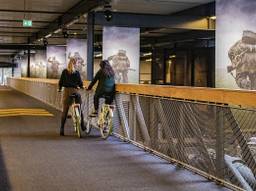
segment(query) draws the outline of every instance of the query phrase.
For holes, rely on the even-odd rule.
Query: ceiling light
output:
[[[46,35],[45,38],[48,38],[52,36],[51,32],[50,34]]]
[[[212,16],[208,18],[212,19],[210,20],[216,20],[216,16]]]
[[[147,52],[149,53],[144,53],[143,56],[148,56],[152,55],[152,52]]]
[[[54,31],[55,34],[61,32],[62,29],[58,29]]]
[[[100,54],[95,55],[96,58],[102,57],[102,53],[98,53]]]

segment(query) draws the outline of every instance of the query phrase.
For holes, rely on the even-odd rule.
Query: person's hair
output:
[[[77,61],[73,58],[70,58],[67,68],[67,70],[70,74],[75,72],[75,70],[74,66],[76,62]]]
[[[102,69],[103,73],[106,77],[114,77],[115,74],[113,69],[108,60],[102,60],[100,64],[100,68]]]

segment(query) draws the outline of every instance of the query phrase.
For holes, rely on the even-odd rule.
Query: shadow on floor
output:
[[[4,158],[1,146],[0,147],[0,190],[3,191],[10,191],[11,189],[10,183],[9,180],[8,175],[5,164],[4,159]]]

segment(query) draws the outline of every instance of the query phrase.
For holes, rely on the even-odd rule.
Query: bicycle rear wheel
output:
[[[104,123],[101,124],[100,130],[101,136],[103,139],[107,139],[112,132],[112,118],[109,114],[109,113],[108,111],[104,117]]]
[[[75,107],[74,110],[75,114],[75,118],[76,132],[78,137],[81,138],[82,136],[81,121],[80,108],[79,107]]]
[[[85,131],[84,131],[86,135],[89,135],[91,131],[92,125],[91,127],[90,120],[87,120],[86,127]]]

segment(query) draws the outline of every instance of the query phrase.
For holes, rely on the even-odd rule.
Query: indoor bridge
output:
[[[93,129],[90,135],[80,139],[75,135],[70,119],[65,125],[65,136],[59,136],[59,131],[61,111],[61,94],[57,92],[57,80],[53,80],[25,78],[20,79],[10,78],[8,82],[9,87],[1,87],[0,91],[1,151],[0,159],[1,177],[1,190],[119,190],[191,190],[240,190],[247,188],[253,190],[253,180],[250,180],[250,173],[254,174],[253,168],[254,162],[253,154],[247,144],[243,144],[242,138],[247,139],[254,129],[252,125],[245,123],[249,120],[253,124],[255,111],[238,108],[231,108],[223,104],[214,104],[218,98],[220,102],[239,104],[239,100],[232,99],[237,92],[216,90],[209,90],[205,88],[192,89],[142,85],[118,85],[115,101],[116,108],[113,119],[113,135],[106,140],[102,139],[98,131]],[[81,91],[83,102],[83,112],[86,119],[91,109],[93,101],[93,92]],[[234,158],[238,161],[240,157],[246,160],[239,165],[246,164],[243,169],[247,170],[247,177],[239,177],[236,173],[236,168],[229,164]],[[248,98],[252,96],[245,93],[240,95]],[[186,99],[184,92],[190,95],[190,100]],[[211,103],[203,99],[212,99]],[[208,92],[208,96],[201,96]],[[163,89],[159,93],[159,88]],[[248,105],[253,104],[248,101]]]

